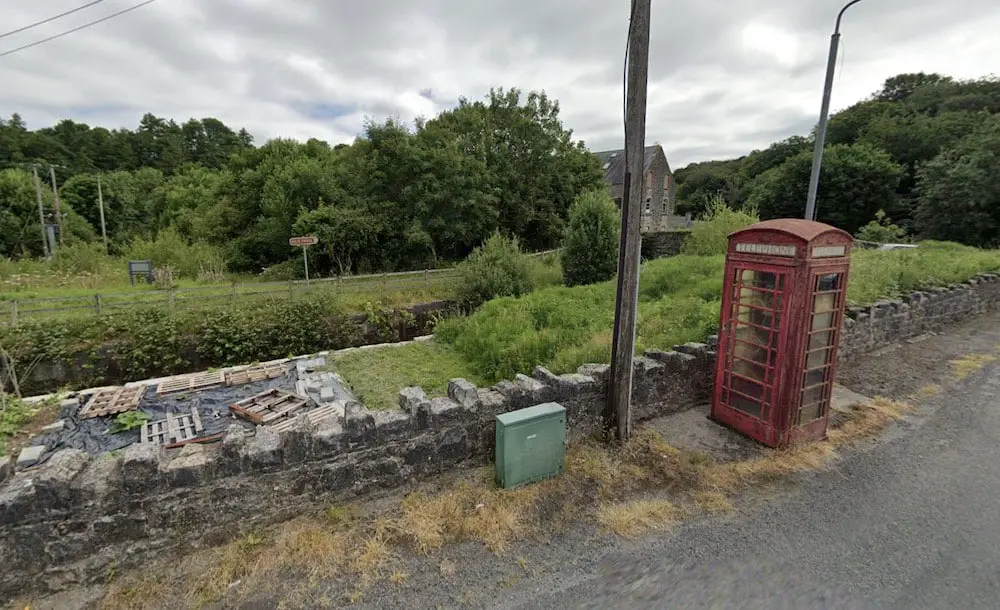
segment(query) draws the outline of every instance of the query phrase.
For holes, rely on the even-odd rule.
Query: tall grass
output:
[[[571,371],[584,362],[609,362],[615,293],[614,281],[584,287],[543,289],[521,298],[507,298],[490,301],[471,317],[448,320],[438,326],[437,337],[457,350],[479,377],[493,382],[531,371],[535,365],[543,365],[558,373]],[[637,328],[637,350],[668,347],[688,341],[702,341],[717,328],[724,262],[724,256],[681,256],[648,262],[642,267]],[[923,242],[918,249],[891,251],[855,251],[847,294],[851,305],[861,305],[923,289],[963,281],[981,272],[1000,271],[1000,251],[978,249],[947,243]]]
[[[728,235],[733,232],[759,222],[759,216],[756,208],[750,207],[739,210],[735,210],[729,207],[722,196],[717,193],[710,201],[707,209],[703,216],[693,224],[690,234],[685,240],[681,250],[682,254],[710,256],[726,254],[728,245]]]

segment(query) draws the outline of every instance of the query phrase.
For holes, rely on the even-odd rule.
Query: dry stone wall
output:
[[[494,448],[494,418],[497,414],[553,400],[566,407],[570,437],[590,434],[599,428],[605,401],[608,365],[587,364],[573,374],[555,375],[541,367],[489,388],[477,388],[461,378],[450,382],[447,397],[429,398],[420,387],[401,390],[398,410],[371,412],[355,400],[344,401],[342,416],[312,424],[302,415],[291,430],[279,434],[264,426],[252,431],[233,425],[222,442],[166,451],[157,446],[132,445],[121,453],[92,456],[73,449],[61,450],[39,466],[15,472],[8,463],[0,467],[0,599],[102,580],[112,566],[118,571],[159,555],[220,543],[250,529],[337,502],[365,496],[464,465],[488,464]],[[965,283],[849,311],[841,351],[846,359],[996,308],[1000,298],[1000,275],[981,275]],[[680,411],[709,401],[715,358],[711,337],[708,344],[690,343],[667,351],[649,350],[635,362],[634,418],[640,421]]]

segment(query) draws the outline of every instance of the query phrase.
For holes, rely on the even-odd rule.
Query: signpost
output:
[[[301,246],[303,250],[305,274],[306,285],[309,286],[309,272],[308,263],[307,246],[318,244],[318,237],[314,236],[301,236],[289,238],[289,246]]]

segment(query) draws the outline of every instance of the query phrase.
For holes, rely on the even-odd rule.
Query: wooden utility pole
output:
[[[641,237],[640,233],[642,204],[644,187],[644,154],[649,48],[651,0],[633,0],[629,31],[626,97],[625,138],[626,171],[624,185],[626,195],[623,200],[615,316],[607,421],[614,424],[617,438],[623,442],[630,437],[632,429],[631,412],[631,395],[633,371],[633,357],[638,297]]]
[[[98,174],[97,181],[100,219],[102,236],[106,251],[106,253],[109,253],[109,248],[106,230],[103,200],[101,177]]]
[[[41,194],[40,181],[38,175],[37,166],[33,165],[33,178],[40,221],[40,227],[42,236],[43,250],[43,254],[46,259],[50,254],[48,245],[45,220]]]
[[[50,174],[54,198],[54,209],[56,217],[56,221],[59,232],[59,244],[61,247],[64,243],[64,236],[62,224],[62,217],[60,209],[60,204],[55,173],[53,165],[50,165]]]

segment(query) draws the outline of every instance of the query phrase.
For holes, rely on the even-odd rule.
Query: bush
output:
[[[532,261],[521,252],[517,238],[508,238],[497,233],[488,238],[482,246],[476,248],[464,262],[458,266],[459,283],[457,294],[459,301],[465,306],[476,307],[492,299],[503,296],[518,296],[530,292],[533,286],[532,271]]]
[[[225,268],[224,258],[220,249],[205,243],[190,244],[181,237],[174,228],[170,228],[159,233],[154,239],[148,240],[140,237],[133,240],[123,251],[123,256],[128,260],[151,260],[155,267],[170,267],[177,278],[197,279],[204,268],[209,268],[220,271]]]
[[[735,231],[759,222],[759,217],[756,209],[752,208],[737,210],[731,209],[720,195],[716,195],[712,199],[704,216],[693,224],[692,228],[681,249],[682,254],[710,256],[723,254],[727,252],[729,234]]]
[[[905,238],[905,230],[898,226],[891,223],[883,210],[879,210],[873,220],[859,230],[855,237],[860,240],[878,243],[899,243]]]
[[[567,286],[591,284],[606,281],[614,277],[617,271],[620,232],[618,211],[614,203],[606,193],[601,191],[590,191],[582,194],[575,200],[569,212],[569,220],[563,242],[562,259],[563,279]]]

